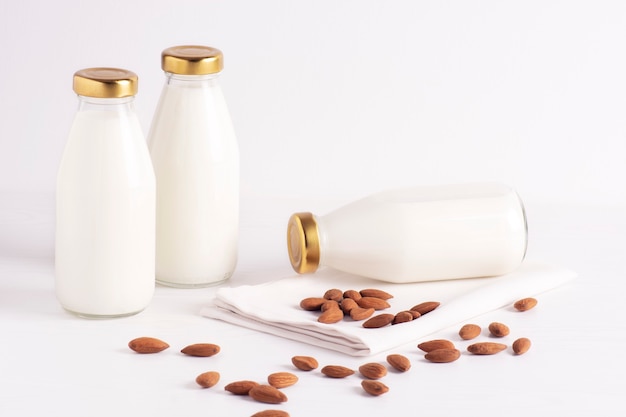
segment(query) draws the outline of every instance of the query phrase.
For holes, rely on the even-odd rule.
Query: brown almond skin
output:
[[[537,305],[538,302],[535,298],[529,297],[518,300],[513,305],[516,310],[517,310],[521,312],[527,311],[533,308]]]
[[[510,331],[509,327],[502,323],[497,322],[493,322],[488,326],[489,331],[493,336],[498,337],[502,337],[507,336],[510,332]]]
[[[473,354],[480,355],[490,355],[498,353],[506,349],[507,345],[499,343],[491,342],[480,342],[468,346],[467,351]]]
[[[410,312],[406,311],[403,311],[396,314],[391,324],[393,325],[408,322],[413,320],[413,316]]]
[[[344,314],[342,310],[338,308],[330,308],[322,313],[319,317],[317,321],[321,323],[328,324],[336,323],[340,321],[344,318]]]
[[[215,355],[219,353],[221,349],[219,345],[208,343],[199,343],[195,344],[189,345],[182,349],[181,352],[182,353],[189,356],[204,357],[210,357]]]
[[[368,363],[364,364],[359,367],[359,371],[364,378],[373,379],[379,379],[387,375],[387,368],[383,365],[379,363],[371,362],[373,363]]]
[[[210,371],[201,374],[196,377],[196,383],[204,388],[208,388],[212,387],[218,383],[220,378],[220,374],[214,371]]]
[[[302,300],[301,299],[300,306],[301,308],[307,311],[318,311],[322,308],[321,307],[327,300],[321,297],[309,297]]]
[[[356,307],[351,310],[349,315],[353,320],[358,321],[364,320],[369,318],[375,313],[375,309],[371,308],[366,308]]]
[[[346,298],[341,301],[340,306],[343,312],[347,315],[355,308],[360,308],[357,303],[353,299],[349,298]]]
[[[376,289],[363,289],[359,291],[359,292],[362,297],[372,297],[379,298],[385,300],[387,300],[393,298],[393,297],[394,296],[389,293],[382,290]]]
[[[435,301],[428,301],[430,302],[425,302],[418,304],[414,306],[409,310],[414,311],[420,312],[420,316],[428,313],[440,306],[440,303]]]
[[[460,351],[456,349],[449,349],[445,348],[433,350],[425,354],[424,358],[432,362],[439,363],[447,363],[455,361],[460,357]]]
[[[281,410],[263,410],[252,415],[251,417],[290,417],[289,413],[285,411]]]
[[[344,378],[354,374],[356,372],[349,368],[337,365],[328,365],[321,368],[321,373],[328,377],[335,378]]]
[[[363,308],[373,308],[376,310],[381,310],[389,308],[390,304],[385,300],[380,298],[372,297],[361,297],[357,302],[358,305]]]
[[[258,385],[250,389],[248,395],[255,400],[260,402],[272,404],[277,404],[288,401],[287,396],[283,392],[276,388],[270,385]]]
[[[379,381],[369,380],[363,380],[361,383],[363,389],[369,394],[374,396],[378,396],[386,393],[390,390],[386,385]]]
[[[411,368],[411,364],[410,360],[406,357],[402,355],[398,354],[391,354],[386,357],[387,362],[395,369],[401,372],[406,372]]]
[[[343,292],[339,289],[330,289],[325,292],[325,293],[323,297],[324,298],[328,300],[333,300],[339,302],[343,299]]]
[[[441,349],[455,349],[454,343],[448,340],[444,339],[436,339],[424,342],[417,345],[419,349],[425,352],[430,352],[434,350]]]
[[[390,324],[393,320],[395,316],[394,314],[390,314],[384,313],[386,314],[380,314],[370,318],[364,322],[362,326],[365,328],[380,328]]]
[[[225,390],[230,392],[236,395],[248,395],[250,390],[254,387],[260,385],[257,382],[248,380],[240,380],[242,381],[237,381],[227,384],[224,388]]]
[[[293,365],[300,370],[305,371],[310,371],[315,369],[319,366],[318,362],[315,358],[308,356],[295,356],[291,359]]]
[[[512,347],[513,350],[516,355],[521,355],[525,353],[529,350],[531,346],[531,342],[530,339],[526,338],[519,338],[513,342]]]
[[[479,336],[480,335],[482,330],[481,327],[475,324],[464,324],[459,331],[459,336],[464,340],[470,340],[475,338]]]
[[[331,309],[340,309],[340,306],[338,302],[334,300],[327,300],[325,303],[324,302],[320,308],[320,311],[324,312]]]
[[[298,382],[298,377],[292,373],[288,372],[277,372],[269,375],[267,379],[268,383],[272,386],[276,388],[285,388],[293,385]]]
[[[362,297],[360,293],[358,291],[354,290],[346,290],[343,295],[344,299],[348,298],[353,300],[356,301]]]
[[[150,337],[140,337],[130,341],[128,345],[130,349],[138,353],[145,354],[157,353],[169,348],[169,344],[159,339]]]

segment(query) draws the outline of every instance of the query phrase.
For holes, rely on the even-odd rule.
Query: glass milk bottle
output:
[[[92,318],[126,316],[141,312],[150,303],[154,290],[156,184],[148,149],[133,104],[138,82],[137,76],[130,71],[112,68],[92,68],[77,71],[73,78],[73,89],[78,94],[79,104],[57,174],[55,267],[57,298],[65,309],[80,316]]]
[[[156,278],[159,283],[175,287],[201,287],[216,284],[226,280],[233,274],[237,260],[239,202],[239,152],[236,138],[225,100],[220,87],[219,76],[223,66],[223,55],[218,49],[204,46],[177,46],[163,50],[161,63],[167,79],[150,130],[148,141],[157,181]]]
[[[513,271],[524,260],[527,244],[527,225],[523,205],[516,192],[504,185],[492,183],[475,183],[452,185],[408,188],[381,192],[354,202],[321,217],[307,212],[293,214],[288,223],[287,237],[289,258],[294,269],[299,273],[310,273],[323,266],[388,282],[402,283],[500,275]]]

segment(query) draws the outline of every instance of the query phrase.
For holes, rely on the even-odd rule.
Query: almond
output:
[[[389,391],[389,389],[386,385],[379,381],[367,380],[362,380],[361,384],[364,390],[369,394],[374,396],[378,396],[383,394]]]
[[[530,297],[526,298],[524,298],[519,300],[514,303],[514,308],[519,311],[522,312],[529,310],[533,308],[537,305],[538,301],[534,298]]]
[[[411,312],[405,311],[404,311],[397,313],[394,317],[393,322],[392,320],[392,325],[408,322],[413,320],[413,316]]]
[[[352,309],[349,314],[352,319],[356,321],[359,321],[364,320],[370,317],[375,313],[375,309],[371,308],[362,308],[357,306],[357,307]]]
[[[317,311],[321,309],[322,304],[329,300],[319,297],[310,297],[302,300],[301,299],[300,306],[301,308],[308,311]]]
[[[323,297],[324,298],[328,300],[333,300],[338,302],[342,300],[343,298],[343,293],[341,290],[337,289],[330,289],[325,292],[325,293]]]
[[[288,400],[286,395],[282,392],[276,388],[270,385],[258,385],[251,388],[248,395],[255,400],[260,402],[274,404],[278,404],[284,402]]]
[[[515,354],[520,355],[524,354],[525,353],[530,349],[531,345],[531,341],[527,338],[520,338],[516,340],[513,343],[512,347]]]
[[[416,305],[411,308],[410,310],[419,312],[421,316],[422,315],[426,314],[439,307],[440,303],[438,302],[432,301],[428,301],[430,302],[424,302]]]
[[[359,371],[365,378],[372,379],[379,379],[387,375],[387,369],[383,364],[377,363],[371,362],[373,363],[367,363],[359,367]]]
[[[392,314],[380,314],[371,318],[364,322],[362,326],[366,328],[378,328],[383,327],[391,323],[395,316]]]
[[[250,390],[254,387],[259,385],[257,382],[248,380],[240,380],[242,381],[237,381],[227,384],[224,389],[236,395],[248,395]]]
[[[410,360],[406,357],[402,355],[398,354],[389,354],[386,359],[387,361],[392,367],[401,372],[405,372],[409,370],[411,366]]]
[[[478,355],[490,355],[498,353],[507,348],[505,344],[490,342],[480,342],[468,346],[467,349],[470,353]]]
[[[456,360],[460,357],[460,350],[455,349],[442,348],[444,349],[439,349],[433,350],[427,353],[424,357],[428,360],[432,362],[439,363],[447,363],[452,362]]]
[[[356,301],[362,297],[360,293],[358,291],[354,290],[346,290],[343,295],[344,299],[348,298]]]
[[[372,297],[362,297],[356,301],[359,306],[363,308],[373,308],[376,310],[382,310],[390,307],[390,304],[385,300],[380,298]]]
[[[208,388],[212,387],[218,383],[220,378],[220,374],[214,371],[210,371],[201,374],[196,377],[196,383],[204,388]]]
[[[340,306],[338,302],[333,300],[328,300],[322,304],[320,308],[320,311],[324,312],[331,309],[340,309]]]
[[[297,368],[303,371],[310,371],[315,369],[319,366],[318,362],[315,358],[308,356],[295,356],[291,359],[293,365]]]
[[[342,310],[338,308],[331,308],[323,312],[319,317],[317,321],[321,323],[328,324],[336,323],[342,320],[344,316],[344,314]]]
[[[285,411],[281,410],[265,410],[256,413],[251,416],[252,417],[290,417],[289,413]]]
[[[168,348],[170,345],[163,341],[156,338],[148,337],[140,337],[130,341],[128,345],[130,349],[138,353],[144,354],[157,353],[162,351]]]
[[[463,325],[459,331],[459,336],[464,340],[470,340],[475,338],[479,336],[482,330],[481,327],[475,324],[465,324],[467,325]]]
[[[502,323],[496,322],[492,322],[489,326],[488,328],[491,334],[496,337],[502,337],[507,336],[510,332],[510,331],[509,327]]]
[[[288,372],[277,372],[269,375],[267,379],[269,384],[270,385],[276,388],[283,388],[291,386],[298,382],[298,377],[292,373]]]
[[[335,378],[344,378],[354,374],[353,370],[349,368],[337,365],[328,365],[321,368],[321,373],[328,377]]]
[[[423,342],[417,345],[419,349],[425,352],[430,352],[434,350],[441,349],[455,349],[453,342],[445,339],[435,339],[429,341]]]
[[[186,355],[200,357],[208,357],[213,356],[220,352],[220,346],[215,344],[207,343],[200,343],[196,344],[189,345],[182,349],[181,352]]]
[[[372,297],[379,298],[385,300],[387,300],[393,298],[393,295],[390,294],[382,290],[376,289],[363,289],[359,291],[359,292],[362,297]]]
[[[417,319],[417,318],[421,317],[421,313],[420,313],[417,311],[412,310],[408,310],[408,312],[412,314],[413,318],[413,319]]]
[[[346,298],[341,301],[340,306],[344,314],[350,314],[350,311],[355,308],[360,308],[357,303],[353,299],[349,298]]]

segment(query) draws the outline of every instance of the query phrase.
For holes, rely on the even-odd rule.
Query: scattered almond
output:
[[[410,360],[406,357],[402,355],[398,354],[389,354],[386,359],[387,361],[392,367],[401,372],[405,372],[409,370],[411,366]]]
[[[343,293],[344,300],[345,298],[354,299],[352,300],[356,301],[362,297],[360,293],[358,291],[354,290],[348,290]]]
[[[298,377],[292,373],[288,372],[277,372],[270,374],[267,378],[269,385],[273,386],[276,388],[285,388],[293,385],[298,382]]]
[[[367,363],[359,367],[359,371],[365,378],[372,379],[379,379],[387,375],[387,369],[383,364],[377,363],[371,362],[373,363]]]
[[[514,303],[514,308],[519,311],[523,312],[529,310],[533,308],[537,305],[538,301],[534,298],[530,297],[526,298],[524,298],[519,300]]]
[[[492,335],[496,337],[502,337],[507,336],[510,332],[510,331],[509,327],[502,323],[496,322],[492,322],[488,327],[489,330]]]
[[[430,301],[428,302],[424,302],[416,305],[411,308],[410,310],[419,312],[421,316],[430,312],[440,306],[440,302]]]
[[[443,348],[439,349],[433,350],[425,354],[424,358],[432,362],[439,363],[447,363],[455,361],[460,357],[460,351],[456,349]]]
[[[225,390],[230,392],[236,395],[248,395],[250,390],[254,387],[259,385],[257,382],[248,380],[240,380],[242,381],[237,381],[230,383],[225,386]]]
[[[389,308],[390,304],[385,300],[380,298],[374,297],[362,297],[356,301],[359,306],[363,308],[373,308],[376,310],[381,310]]]
[[[344,314],[342,310],[338,308],[331,308],[323,312],[319,317],[317,321],[321,323],[328,324],[336,323],[342,320],[344,316]]]
[[[475,324],[464,324],[459,331],[459,336],[464,340],[470,340],[475,338],[479,336],[482,330],[481,327]]]
[[[214,371],[210,371],[201,374],[196,377],[196,383],[204,388],[208,388],[212,387],[218,383],[220,378],[220,374]]]
[[[265,410],[256,413],[251,416],[252,417],[290,417],[289,413],[285,411],[281,410]]]
[[[248,395],[255,400],[260,402],[274,404],[285,402],[288,400],[286,395],[278,389],[270,385],[258,385],[250,388]]]
[[[387,300],[393,298],[393,295],[390,294],[382,290],[376,289],[363,289],[359,291],[359,292],[362,297],[372,297],[379,298],[385,300]]]
[[[343,293],[341,290],[337,289],[330,289],[325,292],[325,293],[323,297],[324,298],[328,300],[333,300],[338,302],[342,300],[343,298]]]
[[[182,349],[181,352],[186,355],[200,357],[208,357],[213,356],[220,352],[220,346],[215,344],[207,343],[200,343],[196,344],[189,345]]]
[[[425,352],[430,352],[434,350],[443,349],[455,349],[453,342],[445,339],[435,339],[429,341],[423,342],[417,345],[419,349]]]
[[[138,353],[144,354],[157,353],[162,351],[168,348],[169,344],[159,339],[150,337],[140,337],[130,341],[128,345],[130,349]]]
[[[301,299],[300,306],[301,308],[308,311],[317,311],[321,309],[321,307],[327,300],[321,297],[309,297],[302,300]]]
[[[504,344],[500,343],[488,342],[480,342],[468,346],[467,349],[470,353],[478,355],[490,355],[495,354],[504,350],[508,347]]]
[[[349,314],[352,319],[356,321],[359,321],[364,320],[370,317],[375,313],[375,309],[373,308],[362,308],[357,306],[357,307],[352,309]]]
[[[413,320],[414,318],[410,311],[403,311],[396,314],[391,324],[393,325],[408,322]]]
[[[303,371],[310,371],[315,369],[319,366],[318,362],[315,358],[308,356],[295,356],[291,359],[293,365],[297,368]]]
[[[374,396],[378,396],[383,394],[389,391],[389,389],[386,385],[379,381],[369,380],[363,380],[361,383],[363,389],[369,394]]]
[[[321,373],[329,377],[334,378],[344,378],[354,374],[354,370],[349,368],[337,365],[328,365],[321,368]]]
[[[393,320],[395,316],[393,314],[389,314],[385,313],[386,314],[380,314],[372,317],[363,323],[363,327],[368,328],[378,328],[383,327],[390,324]]]
[[[338,302],[334,300],[328,300],[322,304],[320,308],[320,311],[324,312],[331,309],[340,309],[340,306]]]
[[[357,303],[353,299],[349,298],[345,298],[341,301],[340,306],[344,314],[350,314],[351,310],[355,309],[356,308],[360,308]]]
[[[516,340],[513,343],[512,347],[515,354],[520,355],[524,354],[525,353],[530,349],[531,345],[531,341],[527,338],[520,338]]]

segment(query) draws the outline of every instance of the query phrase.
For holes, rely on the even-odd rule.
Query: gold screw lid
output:
[[[138,88],[138,76],[131,71],[123,69],[98,67],[83,69],[76,72],[73,77],[73,90],[79,95],[98,98],[119,98],[133,96],[137,94]]]
[[[316,221],[312,213],[305,212],[293,214],[289,219],[287,231],[287,243],[289,256],[291,264],[294,270],[299,273],[308,273],[315,272],[319,266],[320,256],[320,248],[319,233]]]
[[[204,75],[218,73],[223,69],[223,55],[221,51],[215,48],[206,46],[190,45],[183,45],[181,46],[176,46],[165,49],[162,53],[162,69],[166,72],[183,75]]]

